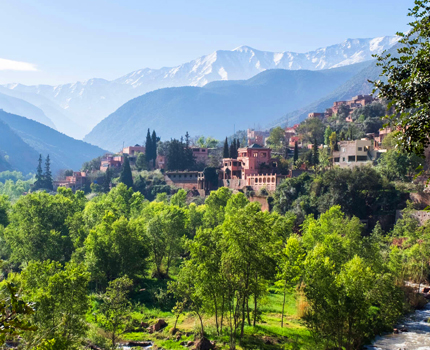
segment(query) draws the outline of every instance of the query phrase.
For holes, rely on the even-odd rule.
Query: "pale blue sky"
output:
[[[0,0],[0,84],[15,82],[30,84],[55,84],[88,79],[93,77],[113,79],[137,69],[175,66],[219,49],[233,49],[244,44],[260,50],[305,52],[340,42],[348,38],[363,38],[392,35],[397,31],[406,31],[408,22],[407,11],[413,4],[413,0],[258,0],[219,0],[215,1],[177,0],[117,0]],[[29,63],[16,63],[8,60]]]

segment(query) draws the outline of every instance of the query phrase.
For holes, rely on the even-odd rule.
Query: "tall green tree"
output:
[[[130,165],[128,157],[125,157],[123,166],[121,172],[119,180],[119,182],[124,183],[128,188],[132,188],[133,186],[133,179]]]
[[[85,261],[91,273],[92,279],[98,286],[103,287],[110,281],[128,274],[132,279],[137,275],[144,272],[146,265],[145,259],[148,255],[148,251],[144,236],[144,225],[142,221],[138,219],[127,220],[124,216],[117,219],[112,213],[107,212],[104,217],[102,222],[91,230],[84,243],[85,251]]]
[[[65,196],[60,193],[53,196],[46,193],[34,193],[23,196],[14,204],[10,212],[9,220],[10,222],[5,231],[5,238],[12,251],[10,260],[18,264],[32,260],[44,261],[49,259],[57,261],[68,261],[71,257],[73,249],[72,239],[70,235],[69,225],[69,221],[74,214],[78,211],[82,211],[85,202],[80,200],[80,196],[83,196],[83,192],[79,191],[76,194],[70,193],[70,196]]]
[[[317,140],[315,138],[313,145],[312,164],[315,166],[317,166],[319,162],[319,152]]]
[[[108,168],[105,173],[104,179],[103,182],[103,192],[107,193],[108,192],[110,191],[110,187],[112,175],[112,170],[109,168]]]
[[[152,142],[151,147],[151,158],[153,161],[153,166],[155,169],[155,164],[157,156],[157,136],[155,130],[153,130],[151,140]]]
[[[148,163],[152,160],[153,154],[153,142],[151,136],[150,129],[148,128],[145,144],[145,158]]]
[[[299,142],[295,141],[294,146],[294,152],[293,159],[294,165],[295,165],[299,157],[299,154],[298,143]]]
[[[43,178],[44,178],[44,188],[48,189],[49,190],[53,190],[53,182],[52,173],[50,167],[50,158],[48,153],[46,160],[45,161],[45,170]]]
[[[90,276],[83,264],[68,263],[63,267],[59,262],[52,262],[48,260],[43,262],[32,262],[22,271],[22,289],[26,300],[34,302],[36,311],[31,316],[32,323],[37,327],[37,332],[27,332],[24,337],[30,349],[45,341],[50,341],[51,345],[50,349],[56,350],[79,349],[87,331],[87,325],[85,317],[89,307],[89,299],[87,293],[87,288]]]
[[[102,295],[102,300],[103,302],[100,309],[102,317],[99,323],[105,331],[108,331],[112,350],[117,349],[117,345],[120,335],[125,331],[125,323],[131,312],[131,304],[128,298],[128,295],[133,285],[132,281],[127,277],[127,275],[110,282],[106,290],[105,294]]]
[[[229,158],[229,148],[228,141],[227,137],[226,137],[223,148],[223,158]]]
[[[372,82],[378,92],[378,96],[389,101],[388,107],[395,109],[388,120],[394,126],[403,131],[397,135],[399,143],[408,152],[424,156],[424,151],[429,143],[430,127],[430,102],[428,96],[430,80],[430,67],[428,63],[430,59],[430,24],[429,20],[430,4],[429,0],[414,0],[415,6],[409,11],[408,16],[412,17],[413,21],[409,23],[411,29],[406,33],[397,33],[402,39],[398,42],[402,45],[397,50],[397,54],[393,55],[384,53],[378,57],[378,65],[383,68],[381,75],[384,79]]]
[[[36,190],[40,189],[44,187],[44,179],[42,167],[42,156],[40,153],[39,157],[38,164],[35,177],[36,177],[36,180],[33,186],[33,189]]]

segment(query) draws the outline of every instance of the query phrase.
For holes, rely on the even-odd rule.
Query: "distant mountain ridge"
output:
[[[310,112],[323,112],[328,108],[332,106],[333,102],[338,101],[348,100],[357,95],[362,94],[372,94],[374,87],[368,80],[374,81],[380,79],[381,79],[382,68],[373,63],[372,63],[359,72],[341,85],[320,99],[312,101],[304,107],[294,111],[288,112],[283,116],[265,125],[268,129],[275,126],[290,126],[294,124],[299,123],[305,119]],[[399,43],[388,49],[387,53],[391,54],[393,57],[398,56],[398,50],[402,45]]]
[[[233,132],[233,128],[244,129],[259,124],[264,124],[279,117],[279,116],[307,105],[312,101],[319,99],[338,87],[369,65],[369,61],[337,68],[317,71],[301,70],[285,70],[279,69],[267,70],[247,80],[227,81],[216,81],[201,87],[180,87],[159,89],[138,97],[126,103],[102,121],[85,137],[85,141],[111,151],[119,150],[124,140],[127,144],[143,143],[148,128],[156,130],[158,135],[164,140],[174,137],[178,138],[187,131],[193,136],[200,135],[211,136],[221,139]]]
[[[248,79],[266,70],[273,69],[302,70],[319,70],[339,67],[370,60],[373,54],[378,54],[394,45],[398,41],[398,37],[391,36],[368,39],[348,39],[341,43],[305,53],[260,51],[246,46],[242,46],[233,50],[219,50],[178,66],[158,69],[143,69],[132,72],[112,81],[101,79],[91,79],[87,81],[55,86],[44,85],[28,86],[17,84],[10,84],[3,86],[16,92],[39,95],[52,101],[62,110],[66,112],[69,119],[81,126],[82,131],[88,132],[100,121],[126,102],[148,92],[167,87],[194,86],[203,86],[211,82],[221,80],[241,80]]]

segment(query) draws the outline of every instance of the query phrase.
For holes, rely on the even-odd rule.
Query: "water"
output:
[[[124,350],[138,349],[141,350],[149,350],[153,349],[152,345],[143,347],[137,346],[121,345],[119,345],[119,349]]]
[[[378,337],[374,340],[373,347],[367,347],[368,349],[387,350],[430,350],[430,325],[427,321],[430,317],[430,304],[429,302],[423,310],[417,310],[396,327],[398,329],[405,327],[409,332],[401,332],[398,334],[390,334]]]

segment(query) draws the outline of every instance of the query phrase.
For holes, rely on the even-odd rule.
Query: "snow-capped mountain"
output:
[[[334,68],[361,62],[372,59],[372,54],[378,54],[396,44],[399,38],[391,36],[368,39],[348,39],[341,43],[305,53],[260,51],[244,45],[233,50],[220,50],[173,68],[150,69],[148,68],[135,71],[112,81],[101,79],[91,79],[87,81],[55,86],[42,85],[32,86],[26,86],[19,84],[7,84],[7,88],[29,94],[37,94],[49,99],[66,111],[69,116],[73,116],[73,121],[82,126],[83,133],[89,131],[99,122],[127,101],[153,90],[167,87],[190,86],[203,86],[210,82],[220,80],[239,80],[248,79],[263,71],[270,69],[305,70],[317,70]]]

